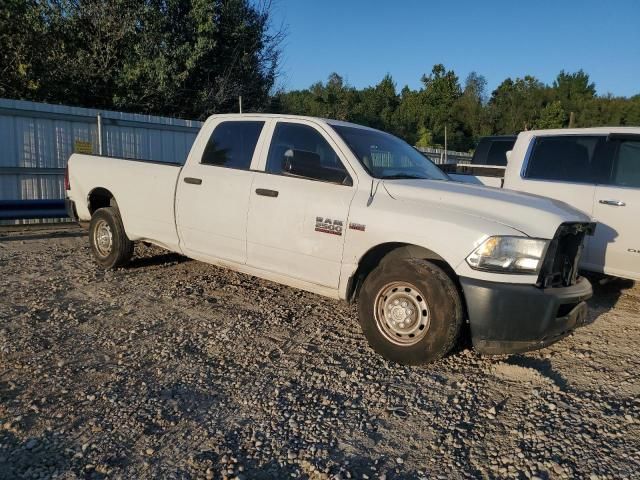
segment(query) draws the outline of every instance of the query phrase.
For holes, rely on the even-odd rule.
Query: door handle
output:
[[[614,200],[599,200],[599,203],[602,204],[621,207],[626,205],[626,203],[622,201]]]
[[[198,178],[188,177],[184,177],[184,182],[190,184],[198,185],[202,184],[202,179]]]
[[[265,189],[261,188],[257,188],[255,191],[256,194],[261,196],[274,197],[272,198],[278,197],[279,192],[275,190]]]

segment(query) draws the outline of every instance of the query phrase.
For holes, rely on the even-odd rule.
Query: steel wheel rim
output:
[[[94,244],[100,256],[104,257],[108,256],[111,252],[113,247],[113,235],[111,229],[109,225],[106,221],[102,220],[98,220],[94,232]]]
[[[393,282],[380,289],[375,301],[375,316],[376,324],[379,330],[387,340],[397,345],[406,346],[414,345],[424,338],[428,330],[430,322],[430,311],[424,296],[416,287],[406,282]]]

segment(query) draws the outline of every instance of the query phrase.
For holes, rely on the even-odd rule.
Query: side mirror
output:
[[[290,175],[347,185],[352,185],[353,183],[350,176],[343,170],[323,166],[319,155],[314,152],[302,150],[289,149],[284,153],[283,166],[283,173]]]
[[[509,160],[512,152],[512,150],[509,150],[505,152],[506,160],[507,158],[507,164]]]

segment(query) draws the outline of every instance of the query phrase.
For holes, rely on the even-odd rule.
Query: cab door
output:
[[[251,168],[262,131],[265,120],[248,118],[244,120],[214,120],[212,124],[205,125],[201,134],[203,138],[193,149],[189,157],[189,161],[180,174],[176,191],[176,220],[182,250],[186,254],[196,258],[205,257],[227,260],[238,263],[246,263],[246,232],[250,193],[254,175]]]
[[[256,172],[250,194],[247,234],[247,264],[251,266],[304,281],[332,288],[338,288],[345,235],[350,205],[355,193],[354,180],[355,176],[330,136],[320,127],[311,122],[299,120],[295,121],[278,121],[275,125],[269,149],[261,172]]]
[[[598,222],[594,237],[592,237],[587,261],[594,266],[599,266],[604,273],[640,280],[640,135],[629,136],[612,134],[608,141],[616,146],[608,182],[596,187],[593,210],[594,219]]]
[[[596,220],[600,220],[594,210],[594,202],[597,197],[596,193],[603,183],[607,182],[616,146],[607,140],[607,136],[603,134],[560,134],[538,136],[533,139],[526,155],[521,177],[510,183],[509,188],[545,196],[562,201],[584,212]],[[592,271],[603,271],[602,242],[610,233],[609,226],[598,223],[595,236],[585,236],[585,248],[579,265],[584,269]]]

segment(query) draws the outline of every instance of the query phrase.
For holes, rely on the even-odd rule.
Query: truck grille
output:
[[[560,225],[549,245],[538,279],[538,286],[543,288],[556,287],[562,287],[574,285],[577,278],[579,261],[582,253],[584,239],[585,235],[592,235],[596,225],[592,223],[576,222],[574,223],[564,223]]]

